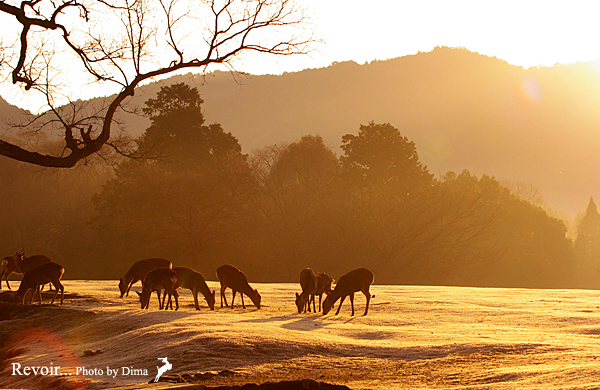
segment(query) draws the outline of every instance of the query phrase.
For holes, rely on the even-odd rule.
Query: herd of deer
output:
[[[186,267],[174,267],[170,261],[162,258],[151,258],[135,262],[119,282],[121,297],[128,295],[132,285],[142,280],[142,293],[137,292],[142,309],[148,309],[152,292],[156,291],[160,310],[172,307],[172,298],[175,298],[176,311],[179,307],[177,288],[181,287],[192,291],[196,310],[200,310],[198,302],[198,293],[202,294],[211,310],[214,310],[215,300],[215,291],[210,291],[202,274]],[[296,293],[296,305],[299,313],[311,311],[310,306],[312,301],[313,312],[317,313],[315,297],[319,296],[319,310],[326,314],[331,310],[337,300],[341,298],[336,314],[339,314],[341,306],[347,296],[349,296],[354,316],[354,293],[361,291],[367,299],[365,311],[363,315],[367,315],[371,296],[369,289],[374,280],[373,272],[364,268],[358,268],[340,277],[334,289],[331,288],[335,280],[325,273],[315,273],[311,268],[305,268],[300,275],[301,294]],[[9,289],[8,276],[14,273],[22,274],[23,278],[16,294],[16,300],[23,305],[27,291],[33,290],[29,303],[30,305],[37,291],[41,305],[41,290],[45,284],[51,283],[57,289],[50,303],[54,303],[60,289],[62,306],[64,299],[64,288],[60,281],[65,269],[44,255],[26,256],[23,249],[14,255],[4,258],[1,263],[3,268],[0,278],[0,290],[3,276]],[[216,269],[216,274],[220,283],[221,306],[229,307],[225,294],[227,287],[232,290],[231,308],[233,308],[236,293],[240,293],[243,308],[245,309],[244,296],[245,294],[259,310],[261,306],[261,295],[249,285],[246,275],[233,265],[225,264]],[[321,300],[324,292],[327,296],[321,304]],[[161,300],[161,291],[165,292]],[[169,300],[165,303],[167,295]]]

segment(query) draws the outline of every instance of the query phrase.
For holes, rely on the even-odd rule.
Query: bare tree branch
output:
[[[24,1],[10,5],[6,0],[0,0],[0,13],[11,15],[20,23],[20,38],[13,57],[9,54],[2,54],[5,59],[17,58],[16,62],[0,61],[0,70],[11,72],[12,82],[26,90],[45,94],[47,111],[18,127],[39,131],[49,128],[61,127],[65,146],[61,155],[51,155],[25,149],[6,140],[0,140],[0,154],[21,161],[48,167],[71,167],[90,156],[99,152],[105,144],[118,149],[119,142],[111,141],[111,129],[116,120],[117,113],[124,109],[127,98],[133,95],[142,82],[189,68],[197,68],[204,72],[212,64],[221,64],[235,70],[235,60],[244,52],[257,52],[284,55],[307,53],[316,40],[306,30],[308,19],[304,11],[291,0],[217,0],[196,2],[191,0],[64,0],[59,3],[49,0]],[[62,99],[58,77],[66,74],[61,67],[66,56],[76,56],[81,70],[97,83],[118,86],[119,90],[101,111],[82,109],[83,103],[69,99],[66,106],[58,108],[56,103]],[[206,29],[198,28],[198,20],[204,21]]]

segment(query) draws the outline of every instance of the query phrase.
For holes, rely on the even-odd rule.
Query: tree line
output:
[[[419,159],[416,145],[389,123],[369,123],[342,138],[340,157],[317,135],[306,135],[293,142],[265,146],[246,155],[235,137],[217,123],[205,124],[199,92],[184,83],[163,87],[156,97],[148,100],[144,111],[152,124],[136,142],[135,151],[112,169],[93,164],[68,171],[44,171],[7,159],[1,160],[3,225],[0,240],[7,255],[23,246],[30,254],[45,253],[66,267],[65,278],[116,278],[136,260],[149,257],[164,257],[176,264],[191,267],[213,280],[216,267],[227,262],[241,267],[252,280],[266,282],[296,282],[302,269],[309,267],[336,277],[361,266],[373,270],[377,284],[424,284],[523,287],[579,287],[578,254],[562,222],[547,215],[544,210],[515,195],[493,177],[450,172],[436,178]]]

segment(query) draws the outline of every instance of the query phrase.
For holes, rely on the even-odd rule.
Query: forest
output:
[[[6,158],[0,158],[1,208],[0,246],[7,257],[23,247],[28,255],[45,254],[66,268],[64,279],[118,279],[136,259],[163,256],[177,265],[192,267],[214,281],[217,266],[232,262],[256,282],[296,282],[301,269],[309,267],[336,277],[356,267],[367,267],[375,273],[375,284],[409,284],[549,288],[594,288],[600,284],[600,216],[592,199],[580,224],[575,242],[566,236],[566,225],[488,175],[476,177],[467,171],[433,174],[419,159],[418,146],[391,123],[358,123],[342,137],[339,157],[318,134],[308,134],[293,142],[266,145],[244,155],[238,140],[218,123],[206,124],[198,90],[183,83],[163,86],[156,96],[147,100],[144,111],[152,123],[136,141],[132,156],[108,163],[98,158],[69,170],[44,169]]]

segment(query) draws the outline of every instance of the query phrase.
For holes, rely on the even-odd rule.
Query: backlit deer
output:
[[[179,309],[178,298],[178,293],[175,286],[177,282],[177,273],[169,267],[162,267],[160,268],[156,268],[147,273],[143,281],[143,288],[142,293],[136,292],[139,296],[141,307],[141,309],[148,309],[152,292],[156,290],[159,304],[159,309],[163,310],[163,302],[161,302],[160,291],[165,289],[165,293],[175,297],[176,307],[175,311]]]
[[[331,309],[334,303],[341,297],[341,300],[336,313],[334,314],[338,315],[345,297],[349,295],[352,308],[352,317],[354,314],[354,293],[360,291],[365,295],[367,299],[365,312],[364,312],[363,316],[367,315],[371,297],[372,297],[369,291],[370,286],[374,281],[374,275],[370,270],[363,268],[359,268],[348,273],[342,276],[337,283],[335,288],[326,298],[323,303],[323,315],[327,314]]]
[[[233,293],[231,305],[231,308],[233,308],[236,292],[240,293],[242,301],[242,307],[245,309],[244,299],[243,298],[244,294],[249,297],[257,308],[260,309],[261,297],[256,289],[252,289],[248,283],[246,275],[236,267],[227,264],[219,267],[216,271],[218,277],[221,285],[220,291],[221,301],[221,307],[223,307],[223,301],[225,301],[225,306],[228,306],[225,295],[225,291],[228,287],[232,289]]]
[[[177,272],[177,281],[175,285],[176,289],[180,287],[191,290],[194,300],[196,310],[200,310],[198,299],[198,293],[202,293],[210,309],[214,311],[215,299],[215,291],[210,291],[203,276],[194,270],[186,267],[173,267],[173,271]],[[170,298],[167,304],[172,306]],[[166,295],[166,292],[163,298],[163,303]]]
[[[298,313],[306,312],[308,307],[308,311],[310,312],[310,302],[312,297],[313,310],[316,314],[315,301],[315,295],[317,291],[317,287],[318,279],[317,275],[311,268],[306,268],[301,271],[300,278],[300,283],[302,290],[301,294],[296,293],[296,298],[295,302],[298,309]]]
[[[13,273],[24,275],[29,270],[41,264],[47,263],[52,261],[50,258],[44,255],[36,255],[29,257],[26,256],[23,248],[12,256],[5,257],[1,262],[3,269],[0,275],[0,290],[1,288],[1,281],[4,276],[8,288],[11,289],[9,284],[8,277]]]
[[[131,267],[127,272],[124,278],[120,278],[119,286],[121,297],[127,296],[132,285],[143,279],[147,273],[156,268],[172,268],[171,262],[162,258],[151,258],[138,261],[131,266]]]
[[[329,295],[332,291],[332,285],[334,281],[332,277],[327,274],[322,272],[318,272],[317,275],[318,278],[316,295],[319,297],[319,311],[321,311],[321,302],[323,293]]]
[[[61,305],[63,304],[64,298],[64,288],[60,281],[61,278],[64,272],[64,268],[58,264],[53,262],[49,262],[37,266],[27,271],[24,275],[16,295],[17,300],[24,304],[25,296],[30,289],[34,289],[29,303],[30,306],[36,291],[39,295],[39,302],[42,303],[42,300],[40,286],[51,282],[57,290],[52,299],[51,304],[54,302],[60,288],[61,294]]]

